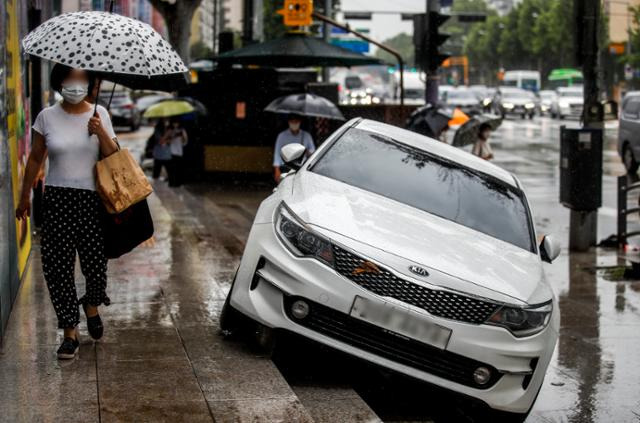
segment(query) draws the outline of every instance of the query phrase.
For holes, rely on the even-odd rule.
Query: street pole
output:
[[[323,21],[323,40],[329,44],[330,38],[330,33],[331,29],[329,24],[327,21]],[[332,18],[332,0],[324,0],[324,11],[323,15]],[[330,71],[329,67],[324,66],[322,73],[323,78],[323,82],[327,83],[330,79]]]
[[[426,76],[425,97],[425,103],[430,104],[436,105],[438,101],[438,89],[439,79],[437,69],[433,70],[425,69]],[[435,12],[439,12],[440,8],[440,4],[439,0],[427,0],[426,5],[426,10],[427,14],[431,11]]]
[[[582,44],[576,46],[582,54],[582,68],[584,80],[583,122],[584,128],[594,128],[603,129],[603,116],[601,110],[602,106],[599,100],[599,79],[598,70],[599,62],[598,29],[601,0],[583,0],[582,6],[577,13],[582,13],[582,16],[576,16],[577,30],[581,31],[579,38]],[[571,209],[570,215],[570,230],[569,249],[575,251],[585,251],[597,244],[597,210],[581,211]],[[602,161],[602,156],[597,159]]]

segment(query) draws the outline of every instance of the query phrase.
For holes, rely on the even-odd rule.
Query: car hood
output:
[[[530,298],[544,277],[540,259],[536,254],[463,226],[412,207],[308,171],[297,174],[290,198],[284,198],[290,208],[305,222],[397,256],[412,263],[416,263],[482,287],[525,302]]]
[[[515,105],[524,105],[528,103],[535,103],[535,101],[531,99],[521,98],[518,98],[514,99],[504,99],[500,102],[505,103],[511,103]]]
[[[570,97],[566,96],[568,97],[562,97],[557,100],[558,102],[562,102],[565,101],[572,104],[582,104],[584,100],[583,97]]]

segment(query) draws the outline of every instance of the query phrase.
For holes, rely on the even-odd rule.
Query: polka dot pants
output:
[[[96,192],[88,190],[62,187],[46,186],[43,199],[44,207],[44,218],[42,238],[42,260],[44,275],[58,320],[58,328],[74,328],[79,322],[79,304],[84,301],[95,306],[102,304],[108,305],[110,301],[106,294],[106,283],[107,260],[104,250],[104,240],[100,218],[103,208],[100,198]],[[74,274],[76,251],[79,255],[81,270],[86,280],[86,296],[78,300],[75,283]]]

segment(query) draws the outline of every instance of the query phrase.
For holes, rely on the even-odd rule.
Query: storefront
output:
[[[0,340],[4,330],[13,301],[18,291],[19,285],[25,271],[31,248],[30,225],[29,221],[18,222],[14,217],[14,207],[19,197],[20,186],[30,147],[30,119],[28,94],[26,89],[28,80],[25,61],[20,52],[20,41],[27,27],[27,17],[26,2],[15,0],[0,1],[0,39],[3,45],[0,55],[0,93],[2,97],[0,103]]]

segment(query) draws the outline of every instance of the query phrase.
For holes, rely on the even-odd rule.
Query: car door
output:
[[[628,142],[632,149],[636,158],[640,157],[640,135],[638,132],[640,129],[640,96],[634,96],[624,102],[619,129],[619,133],[620,147],[623,143]]]

